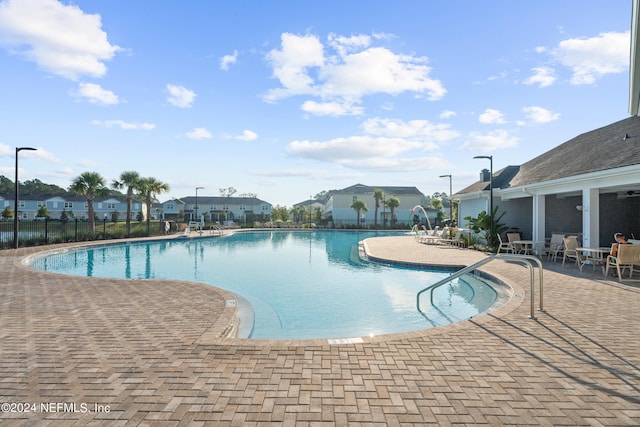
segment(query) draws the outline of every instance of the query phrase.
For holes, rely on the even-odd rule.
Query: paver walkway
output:
[[[529,270],[516,264],[496,260],[482,269],[514,287],[511,302],[489,314],[446,327],[403,334],[363,338],[363,343],[331,344],[326,340],[300,341],[258,341],[222,338],[232,325],[236,307],[226,306],[230,295],[212,287],[194,283],[136,280],[90,279],[31,271],[20,263],[21,258],[42,249],[27,248],[0,252],[0,421],[2,425],[410,425],[640,425],[640,288],[635,284],[603,279],[602,272],[545,262],[544,312],[536,312],[537,320],[529,319]],[[476,251],[415,243],[412,237],[385,237],[366,240],[368,254],[380,258],[403,262],[467,265],[484,256]]]

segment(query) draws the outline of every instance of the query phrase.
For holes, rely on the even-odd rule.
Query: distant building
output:
[[[172,199],[162,203],[162,214],[164,219],[191,220],[195,221],[202,217],[208,222],[214,222],[233,221],[240,222],[269,221],[272,208],[272,204],[254,197],[222,197],[200,196],[196,198],[195,196],[190,196],[177,199]]]
[[[371,226],[375,224],[375,200],[373,196],[375,190],[382,190],[384,197],[379,204],[377,224],[381,226],[389,226],[399,223],[408,223],[413,221],[413,208],[422,205],[426,197],[415,187],[377,186],[378,187],[357,184],[340,190],[333,191],[325,207],[324,217],[331,219],[335,227],[339,227],[358,224],[356,211],[351,206],[355,200],[362,200],[367,205],[367,212],[361,212],[360,225]],[[398,198],[400,205],[394,209],[393,216],[391,210],[385,203],[391,197]],[[420,214],[417,219],[420,220]]]

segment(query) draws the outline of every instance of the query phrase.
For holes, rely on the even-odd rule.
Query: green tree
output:
[[[140,185],[141,176],[136,171],[126,171],[121,173],[119,179],[112,182],[112,188],[118,190],[126,188],[127,211],[125,220],[126,224],[127,234],[130,237],[132,214],[132,203],[135,191]]]
[[[397,197],[393,196],[386,200],[386,206],[389,207],[390,211],[391,219],[391,225],[393,226],[395,223],[395,218],[394,211],[396,208],[400,206],[400,201]]]
[[[373,197],[375,201],[375,206],[374,225],[376,229],[378,225],[378,211],[380,206],[380,202],[383,200],[384,196],[384,192],[380,189],[376,189],[373,193]]]
[[[38,210],[36,216],[38,218],[49,218],[50,216],[50,214],[46,206],[45,205],[41,205]]]
[[[76,194],[85,196],[87,202],[89,227],[92,232],[95,232],[95,213],[93,204],[95,197],[102,197],[109,194],[109,190],[105,184],[105,180],[98,172],[84,172],[73,180],[69,188],[70,191]]]
[[[158,180],[152,177],[141,178],[138,184],[137,189],[140,195],[143,199],[146,206],[146,213],[147,231],[150,231],[150,226],[151,210],[153,202],[157,200],[157,195],[169,191],[169,185]]]
[[[368,210],[368,209],[365,202],[361,200],[358,199],[354,200],[350,207],[356,211],[357,215],[357,226],[359,229],[360,225],[360,222],[361,212],[365,212],[365,214]]]
[[[493,229],[491,229],[491,216],[484,210],[479,213],[477,217],[467,216],[463,218],[469,223],[469,227],[474,233],[478,233],[482,235],[487,243],[487,246],[493,251],[498,248],[496,247],[497,240],[495,236],[507,230],[509,228],[504,224],[499,222],[506,213],[507,212],[501,212],[503,213],[496,217],[499,206],[495,206],[493,212],[494,221],[493,222]]]
[[[4,210],[2,212],[2,218],[6,220],[13,219],[14,215],[13,208],[12,210],[11,206],[6,206]]]

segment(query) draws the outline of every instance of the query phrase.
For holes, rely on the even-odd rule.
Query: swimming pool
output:
[[[256,317],[248,338],[274,339],[346,338],[404,332],[440,326],[467,319],[485,311],[496,301],[497,293],[492,286],[472,276],[456,279],[449,285],[438,288],[434,294],[435,307],[422,307],[424,315],[418,312],[415,305],[418,291],[450,274],[444,271],[388,266],[362,261],[358,255],[358,241],[381,234],[373,232],[308,231],[266,231],[262,232],[242,232],[222,237],[113,244],[70,250],[33,258],[29,264],[34,268],[52,272],[93,277],[107,277],[133,279],[171,279],[201,282],[223,288],[240,296],[251,304]]]

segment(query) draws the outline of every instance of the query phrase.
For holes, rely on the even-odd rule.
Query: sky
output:
[[[19,181],[35,179],[67,188],[81,172],[99,172],[109,184],[126,170],[167,183],[171,190],[158,196],[160,201],[194,195],[215,196],[228,187],[276,205],[291,207],[325,190],[344,188],[358,183],[371,186],[415,186],[426,195],[449,191],[449,174],[454,193],[475,182],[489,161],[472,157],[493,155],[493,170],[524,163],[578,135],[628,117],[630,0],[448,1],[394,0],[253,1],[159,0],[0,0],[0,174],[14,180],[15,147],[38,148],[19,152]]]

